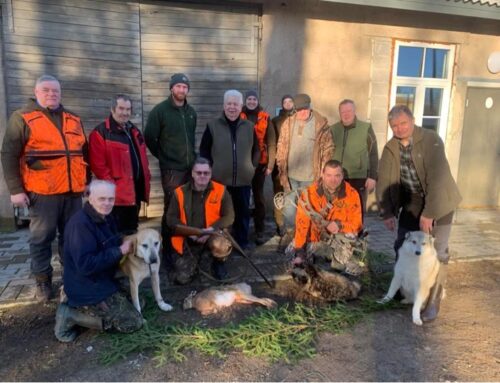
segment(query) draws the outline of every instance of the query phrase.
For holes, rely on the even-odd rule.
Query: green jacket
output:
[[[195,158],[195,135],[197,120],[197,115],[193,108],[186,101],[182,107],[175,106],[171,96],[154,107],[150,112],[144,132],[145,142],[152,155],[159,159],[160,169],[165,170],[173,170],[186,171],[190,170]]]
[[[347,179],[364,179],[368,177],[377,180],[378,156],[378,152],[375,134],[370,123],[364,122],[357,119],[353,125],[345,127],[340,121],[331,126],[332,133],[336,149],[333,159],[340,161],[347,172]]]
[[[424,208],[421,214],[427,218],[439,219],[456,209],[461,200],[458,188],[453,178],[445,155],[444,144],[436,132],[416,126],[413,135],[413,146],[411,154],[424,194],[425,201]],[[384,219],[398,216],[400,206],[400,157],[399,140],[393,137],[385,146],[379,164],[377,185],[376,190],[377,198],[380,204],[381,214]]]

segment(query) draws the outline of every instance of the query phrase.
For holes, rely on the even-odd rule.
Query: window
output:
[[[415,116],[416,124],[426,128],[435,130],[445,140],[450,98],[454,50],[454,46],[450,45],[402,42],[397,41],[395,47],[394,65],[391,92],[391,106],[398,104],[405,104],[412,110]],[[389,137],[393,134],[389,129]]]

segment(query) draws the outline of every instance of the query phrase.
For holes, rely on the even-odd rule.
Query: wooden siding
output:
[[[34,80],[42,74],[52,74],[60,80],[62,87],[62,103],[81,117],[88,133],[109,114],[110,97],[118,93],[130,94],[134,102],[134,113],[132,121],[142,129],[151,108],[169,95],[169,77],[176,72],[186,73],[191,81],[191,91],[188,99],[198,112],[197,143],[207,122],[222,112],[222,97],[225,90],[233,88],[243,91],[258,88],[259,19],[257,6],[198,4],[191,3],[82,0],[12,0],[11,20],[3,25],[5,78],[8,114],[21,107],[33,94]],[[150,155],[150,168],[153,175],[150,204],[144,212],[150,217],[161,215],[163,208],[163,194],[157,160]]]
[[[144,124],[150,110],[168,95],[169,81],[171,74],[178,72],[186,73],[192,83],[188,100],[198,113],[197,140],[198,145],[207,122],[222,113],[223,92],[232,88],[244,91],[252,88],[256,89],[258,82],[258,26],[259,21],[256,7],[205,5],[201,6],[193,4],[160,3],[156,4],[141,4],[141,45]],[[160,182],[157,160],[153,159],[150,165],[153,175],[151,202],[147,210],[148,216],[161,215],[163,195]]]

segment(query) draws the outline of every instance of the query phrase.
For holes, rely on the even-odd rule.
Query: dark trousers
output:
[[[255,232],[264,232],[265,210],[264,183],[265,183],[267,166],[265,165],[259,164],[255,171],[254,176],[252,180],[252,187],[254,202],[255,207],[253,215],[255,227]]]
[[[250,215],[249,203],[250,201],[251,186],[227,186],[227,189],[231,196],[235,215],[235,219],[232,228],[232,234],[237,243],[244,249],[248,244],[248,239]]]
[[[355,178],[353,179],[346,179],[347,182],[358,192],[360,199],[362,207],[362,220],[364,224],[365,213],[366,211],[367,196],[369,196],[365,187],[366,178],[361,179]]]
[[[164,194],[164,209],[162,219],[161,227],[163,255],[163,262],[167,270],[172,270],[174,266],[175,260],[172,255],[173,252],[171,244],[171,238],[172,234],[168,228],[166,220],[167,216],[168,207],[175,189],[179,186],[184,184],[190,180],[190,171],[166,170],[161,169],[162,186]]]
[[[398,251],[405,239],[406,234],[411,231],[416,231],[420,230],[420,217],[425,205],[425,197],[419,194],[413,193],[403,190],[400,195],[402,206],[399,216],[397,237],[394,244],[394,248],[396,253],[396,261],[398,256]],[[439,260],[443,263],[448,263],[449,258],[448,247],[448,242],[451,231],[451,224],[453,219],[454,211],[435,221],[432,233],[435,238],[434,244]]]
[[[33,193],[29,193],[30,203],[30,241],[31,271],[37,279],[44,279],[51,276],[53,269],[51,265],[52,251],[52,243],[58,232],[58,245],[59,257],[62,263],[63,256],[64,236],[64,229],[67,222],[72,216],[82,208],[82,199],[80,194],[75,194],[71,193],[52,195],[44,195]]]
[[[136,205],[130,206],[114,206],[111,214],[114,218],[116,222],[117,226],[119,232],[125,235],[130,235],[136,233],[138,229],[139,217],[138,218],[140,206]]]
[[[279,177],[279,172],[277,166],[275,166],[272,173],[273,191],[274,195],[283,191],[284,190],[280,182]],[[273,203],[274,209],[274,217],[277,228],[279,230],[284,227],[284,219],[283,215],[282,210],[278,209]]]

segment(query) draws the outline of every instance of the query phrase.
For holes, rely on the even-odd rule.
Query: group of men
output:
[[[74,339],[74,324],[131,331],[142,324],[117,288],[112,276],[122,257],[132,245],[121,236],[137,232],[140,204],[149,200],[151,178],[146,148],[159,160],[164,198],[164,211],[162,219],[163,259],[172,281],[186,284],[196,273],[193,267],[186,273],[186,254],[194,255],[198,262],[209,234],[185,237],[176,232],[179,224],[207,229],[206,233],[231,227],[234,239],[243,250],[249,245],[250,198],[253,191],[256,244],[264,243],[265,202],[263,189],[266,176],[272,175],[274,193],[285,192],[284,210],[274,209],[277,233],[296,250],[294,264],[304,263],[300,250],[308,243],[318,243],[337,235],[357,236],[362,229],[367,196],[375,187],[385,225],[391,230],[396,229],[395,218],[400,219],[395,249],[400,248],[406,231],[419,229],[434,234],[440,261],[448,262],[447,247],[453,213],[461,200],[445,156],[443,143],[435,132],[416,127],[412,113],[406,106],[394,106],[388,117],[394,136],[386,145],[379,165],[376,139],[371,124],[357,120],[354,101],[344,99],[339,106],[340,121],[330,127],[326,118],[311,107],[311,98],[306,94],[284,95],[280,114],[272,120],[259,103],[258,94],[252,90],[244,95],[235,89],[224,93],[222,115],[208,123],[201,140],[198,158],[195,149],[197,114],[187,101],[191,83],[186,75],[177,72],[170,79],[170,96],[151,110],[143,133],[131,122],[132,100],[124,94],[113,97],[110,115],[92,131],[87,141],[80,118],[62,106],[60,82],[52,76],[43,75],[35,83],[35,98],[11,116],[1,150],[3,171],[13,205],[29,207],[31,270],[36,279],[38,300],[46,302],[52,297],[51,244],[58,232],[59,255],[64,265],[64,283],[69,302],[59,305],[56,317],[56,335],[61,342]],[[215,278],[224,279],[227,275],[223,262],[214,259],[211,270]],[[339,269],[349,272],[349,259],[336,259]],[[88,188],[89,198],[82,209],[82,195]],[[95,178],[88,187],[92,171]]]

